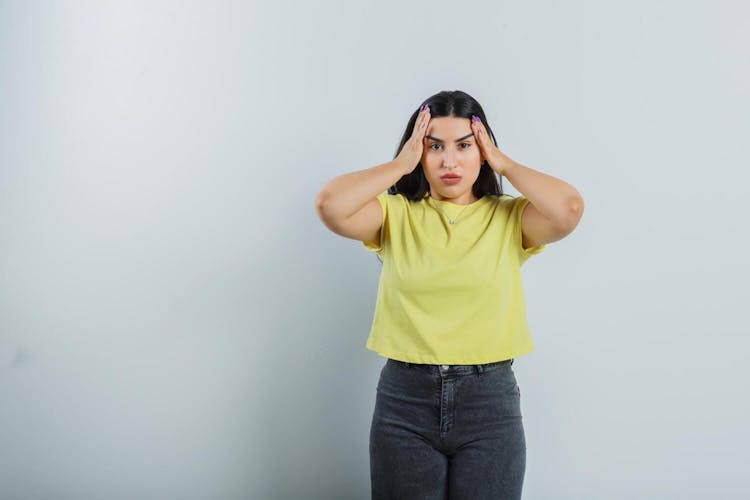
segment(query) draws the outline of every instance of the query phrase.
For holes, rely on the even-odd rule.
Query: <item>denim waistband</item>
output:
[[[435,373],[441,372],[444,373],[467,374],[479,373],[480,374],[486,371],[491,371],[506,366],[511,366],[515,362],[513,358],[496,362],[472,365],[447,365],[414,363],[388,358],[387,363],[399,364],[408,368],[414,368]]]

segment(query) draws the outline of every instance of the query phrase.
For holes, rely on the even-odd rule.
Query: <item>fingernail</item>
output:
[[[475,115],[474,116],[473,114],[471,119],[473,123],[477,123],[481,120]]]

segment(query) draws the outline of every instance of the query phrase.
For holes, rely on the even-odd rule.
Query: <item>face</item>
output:
[[[469,118],[449,117],[430,118],[429,125],[424,140],[424,144],[421,162],[425,176],[430,186],[430,194],[434,199],[452,202],[458,204],[468,204],[477,200],[472,191],[472,187],[479,175],[481,164],[483,160],[477,143],[471,130]],[[453,174],[459,176],[459,180],[449,181],[440,178],[446,174]]]

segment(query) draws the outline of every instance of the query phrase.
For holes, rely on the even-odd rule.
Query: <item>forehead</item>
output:
[[[431,118],[425,134],[439,140],[452,142],[461,138],[471,139],[473,135],[470,124],[469,118],[449,117]],[[426,140],[431,140],[428,136]],[[470,137],[466,138],[467,134]]]

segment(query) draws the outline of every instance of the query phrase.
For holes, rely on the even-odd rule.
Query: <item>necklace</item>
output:
[[[464,207],[454,219],[451,219],[439,206],[436,202],[437,201],[433,199],[434,205],[436,205],[439,210],[448,218],[449,222],[451,225],[455,224],[455,223],[462,213],[470,204],[465,205]]]

